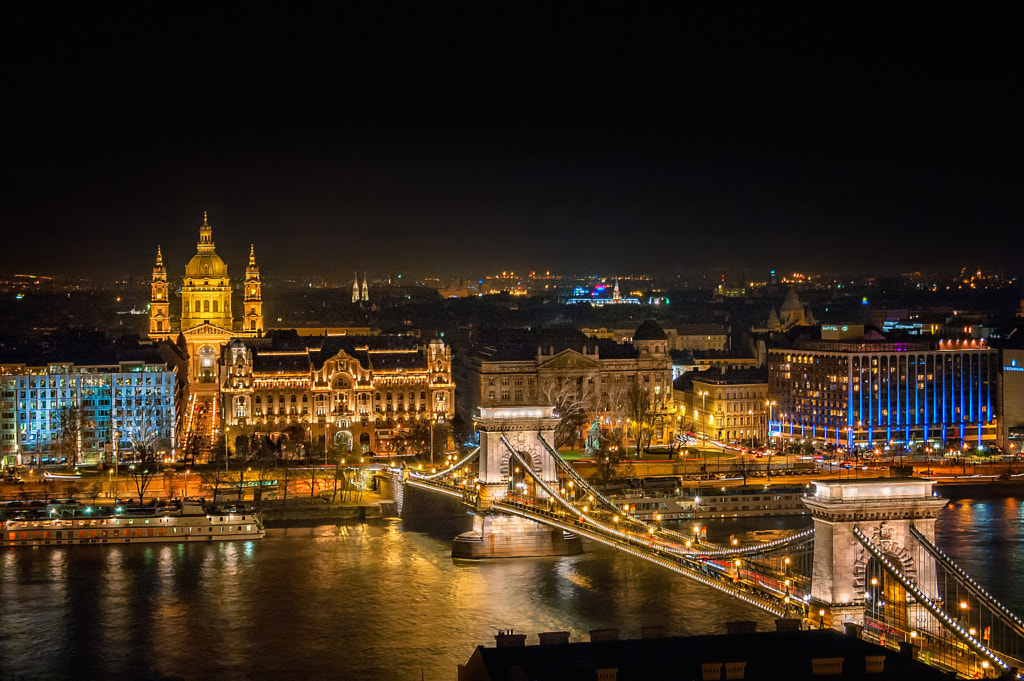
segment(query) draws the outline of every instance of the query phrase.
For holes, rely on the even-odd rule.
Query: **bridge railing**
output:
[[[893,563],[884,552],[871,541],[858,527],[853,527],[854,536],[873,558],[881,564],[887,573],[891,576],[927,610],[943,628],[968,649],[982,659],[1004,671],[1010,670],[1011,666],[997,653],[979,641],[969,630],[964,628],[958,621],[948,615],[937,603],[927,596],[909,576],[898,566]]]

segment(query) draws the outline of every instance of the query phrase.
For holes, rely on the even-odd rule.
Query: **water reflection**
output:
[[[5,677],[61,679],[88,678],[148,678],[290,679],[300,677],[392,679],[450,679],[478,644],[492,645],[495,631],[510,628],[527,633],[532,644],[540,631],[567,630],[574,641],[587,638],[591,628],[620,628],[623,637],[636,637],[645,625],[661,625],[674,634],[715,633],[730,619],[755,619],[762,630],[773,627],[770,616],[690,581],[604,546],[588,545],[585,554],[569,557],[483,561],[453,561],[450,556],[451,537],[468,528],[465,517],[416,523],[393,522],[271,530],[263,541],[191,544],[10,550],[0,561],[0,651]],[[937,528],[937,543],[1014,611],[1024,611],[1016,586],[1024,574],[1019,500],[965,500],[944,511]],[[810,524],[808,517],[709,521],[708,536],[714,541],[765,541]],[[47,641],[48,655],[39,655],[39,641]]]

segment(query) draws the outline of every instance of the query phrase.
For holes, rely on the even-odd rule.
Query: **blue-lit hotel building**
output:
[[[768,351],[770,399],[774,402],[768,433],[777,440],[795,439],[848,448],[883,448],[890,445],[912,450],[922,445],[944,450],[982,447],[995,443],[997,435],[998,353],[981,339],[898,342],[879,340],[828,340],[824,330],[820,341],[801,341],[791,348]]]
[[[80,413],[75,455],[78,462],[99,463],[116,447],[118,451],[130,451],[139,441],[156,448],[157,453],[171,453],[175,447],[176,429],[176,372],[163,362],[123,361],[112,364],[78,365],[71,363],[50,363],[44,366],[28,366],[24,364],[0,364],[0,385],[3,409],[0,419],[0,442],[4,465],[30,465],[59,462],[58,444],[68,407],[77,407]]]

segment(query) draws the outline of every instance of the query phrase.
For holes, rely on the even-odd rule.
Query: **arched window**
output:
[[[199,300],[197,298],[194,303],[194,311],[198,313],[199,312],[201,311],[201,304]]]
[[[250,324],[250,329],[255,331],[256,329],[256,321],[254,320],[252,320]]]
[[[212,304],[212,311],[216,313],[217,312],[219,312],[219,304],[217,300],[214,300]]]
[[[210,310],[210,301],[208,300],[204,300],[203,303],[203,312],[209,312]]]
[[[157,321],[157,330],[158,332],[162,332],[163,330],[163,325],[162,321]]]

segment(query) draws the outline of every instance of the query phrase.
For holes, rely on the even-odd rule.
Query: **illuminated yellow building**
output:
[[[233,314],[231,283],[226,264],[215,251],[211,228],[205,212],[196,253],[186,266],[181,291],[181,313],[177,319],[171,318],[167,274],[159,246],[153,273],[151,292],[149,337],[155,340],[176,340],[180,336],[187,348],[189,359],[189,381],[193,390],[215,392],[217,388],[217,365],[223,348],[232,338],[261,336],[263,332],[262,295],[259,270],[255,263],[254,250],[251,245],[244,283],[242,316],[236,320]]]
[[[394,452],[393,441],[418,423],[446,423],[454,414],[454,391],[451,349],[437,338],[424,345],[415,339],[401,336],[300,336],[292,332],[278,332],[257,340],[232,340],[222,368],[221,393],[224,435],[231,444],[238,435],[276,437],[293,425],[303,429],[312,443],[322,438],[341,452]]]

